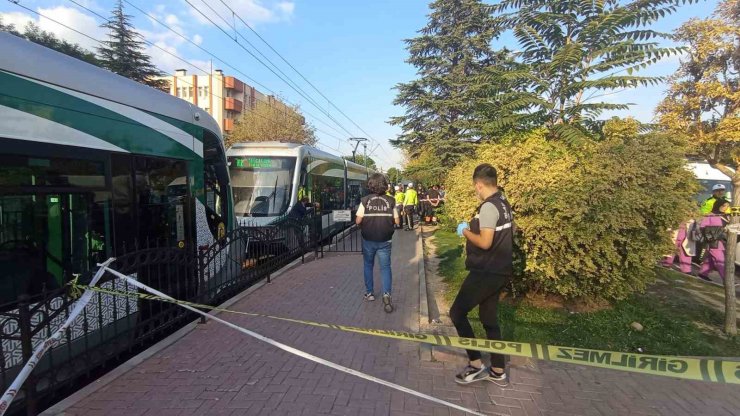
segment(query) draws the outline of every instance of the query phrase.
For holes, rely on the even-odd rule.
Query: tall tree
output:
[[[505,0],[491,7],[500,30],[511,30],[519,43],[520,51],[516,53],[516,59],[522,65],[513,69],[489,68],[488,78],[494,85],[504,81],[517,84],[518,89],[498,91],[491,101],[500,113],[488,128],[494,129],[518,124],[528,126],[548,126],[560,138],[577,141],[601,130],[597,118],[603,111],[627,109],[630,105],[605,102],[602,98],[614,91],[659,83],[663,80],[658,77],[633,75],[633,71],[644,68],[664,57],[681,52],[679,48],[661,47],[657,41],[669,37],[650,28],[657,20],[675,11],[679,4],[696,1],[694,0]]]
[[[425,168],[435,174],[440,175],[464,155],[471,153],[473,141],[479,137],[481,121],[475,110],[475,103],[482,86],[474,81],[484,68],[495,62],[490,46],[495,33],[492,19],[487,7],[479,0],[436,0],[430,4],[431,11],[427,25],[419,32],[420,36],[405,41],[410,55],[406,61],[417,68],[418,79],[397,85],[398,94],[393,104],[405,106],[405,115],[391,118],[390,123],[401,127],[402,133],[393,144],[406,151],[411,159],[417,158],[425,147],[432,149],[431,164]]]
[[[135,30],[131,22],[131,16],[124,13],[122,0],[118,0],[109,20],[100,26],[109,30],[108,40],[102,42],[103,46],[97,49],[102,66],[117,74],[159,89],[168,90],[169,86],[167,81],[155,78],[164,75],[151,61],[150,57],[144,51],[145,42],[141,41],[141,37]]]
[[[730,178],[734,186],[733,202],[740,203],[740,171],[729,168],[728,164],[740,167],[740,0],[725,0],[719,4],[713,16],[707,19],[692,19],[680,27],[675,34],[675,39],[688,45],[687,53],[677,71],[671,78],[668,93],[657,109],[657,117],[660,124],[675,134],[688,136],[689,142],[695,145],[694,151]]]
[[[312,145],[316,144],[315,128],[301,116],[299,108],[272,104],[258,100],[254,109],[245,112],[237,119],[233,130],[227,134],[225,141],[227,147],[239,142],[282,141]]]
[[[354,158],[356,163],[361,165],[366,166],[372,169],[377,170],[378,168],[375,161],[371,157],[367,156],[367,157],[361,154],[357,154]],[[343,156],[344,159],[351,161],[353,160],[353,156],[349,155],[347,156]]]

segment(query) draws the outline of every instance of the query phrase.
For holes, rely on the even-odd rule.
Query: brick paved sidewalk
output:
[[[64,415],[124,415],[128,416],[209,415],[458,415],[462,413],[310,362],[255,340],[215,322],[208,322],[67,409]],[[740,409],[740,387],[669,379],[585,367],[539,362],[513,366],[511,387],[503,389],[489,383],[467,386],[457,386],[452,379],[464,363],[462,357],[453,362],[421,362],[418,344],[249,317],[220,314],[223,318],[289,345],[349,367],[488,414],[517,415],[609,415],[613,414],[676,415],[733,415]],[[362,302],[362,257],[358,254],[337,254],[297,267],[233,305],[234,309],[333,323],[367,327],[417,331],[419,326],[419,305],[417,233],[398,232],[394,240],[394,299],[397,309],[393,314],[383,313],[381,301]],[[376,292],[381,291],[376,269]]]

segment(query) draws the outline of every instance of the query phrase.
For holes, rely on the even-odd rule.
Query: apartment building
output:
[[[224,75],[222,70],[216,70],[210,75],[188,75],[186,69],[178,69],[173,76],[160,77],[169,81],[171,94],[189,102],[203,109],[216,119],[223,133],[227,134],[233,129],[236,119],[244,112],[255,108],[258,101],[282,108],[287,112],[295,113],[293,109],[271,95],[266,95],[260,92],[253,87],[232,76]]]

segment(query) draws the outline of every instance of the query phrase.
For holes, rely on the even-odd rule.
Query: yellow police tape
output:
[[[624,371],[694,380],[722,383],[740,384],[740,361],[732,361],[717,359],[638,354],[569,347],[564,347],[532,343],[501,341],[399,331],[361,328],[351,326],[321,323],[303,320],[226,309],[203,304],[169,299],[143,293],[120,291],[82,285],[71,282],[72,291],[77,293],[81,290],[90,290],[105,294],[161,301],[214,311],[271,319],[343,331],[449,347],[459,348],[559,362],[577,364]]]

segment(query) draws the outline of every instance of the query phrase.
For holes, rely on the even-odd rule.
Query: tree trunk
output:
[[[725,297],[725,319],[724,330],[727,335],[737,335],[737,318],[736,303],[735,280],[735,265],[737,238],[737,234],[733,229],[732,225],[740,224],[740,217],[731,216],[731,227],[728,227],[725,261],[725,277],[724,281]]]

